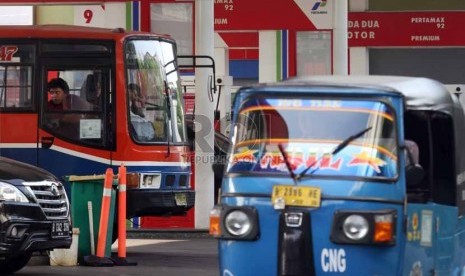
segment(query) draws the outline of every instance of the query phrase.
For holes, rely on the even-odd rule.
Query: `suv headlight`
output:
[[[14,186],[13,185],[2,182],[0,182],[0,201],[4,201],[25,202],[29,202],[29,201],[25,195],[18,189]]]

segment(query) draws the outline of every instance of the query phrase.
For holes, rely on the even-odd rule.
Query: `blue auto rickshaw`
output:
[[[457,96],[451,93],[439,82],[425,78],[382,76],[316,76],[273,84],[244,87],[237,92],[234,104],[234,116],[231,134],[232,144],[228,164],[214,164],[215,173],[223,175],[220,203],[213,208],[210,215],[210,233],[218,240],[220,276],[265,275],[465,275],[465,138],[464,112]]]

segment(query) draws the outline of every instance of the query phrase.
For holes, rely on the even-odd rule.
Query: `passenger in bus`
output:
[[[134,83],[128,85],[130,104],[130,112],[131,130],[138,141],[154,141],[155,137],[155,130],[153,124],[148,120],[145,117],[143,105],[143,99],[141,91],[140,86]]]
[[[86,79],[82,85],[81,90],[81,98],[84,99],[91,104],[92,104],[94,110],[99,110],[100,108],[102,97],[101,73],[97,72],[95,72],[95,73],[87,75]]]

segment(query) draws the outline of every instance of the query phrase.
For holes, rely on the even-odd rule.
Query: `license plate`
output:
[[[176,205],[179,206],[187,206],[187,197],[185,193],[176,193],[175,196]]]
[[[70,233],[70,228],[69,221],[54,221],[53,223],[52,221],[52,226],[51,237],[54,238],[58,238],[69,237]]]
[[[280,199],[284,200],[286,206],[290,206],[313,207],[320,207],[321,193],[320,188],[316,187],[299,186],[281,185],[273,186],[272,197],[272,202],[275,202],[276,199]]]

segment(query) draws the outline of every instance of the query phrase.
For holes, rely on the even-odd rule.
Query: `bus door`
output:
[[[85,59],[71,59],[53,60],[45,59],[41,60],[42,68],[42,91],[44,91],[40,107],[41,111],[39,121],[38,154],[39,166],[48,170],[59,176],[91,174],[103,174],[111,163],[111,152],[114,147],[114,137],[113,108],[112,104],[114,87],[112,69],[107,60]],[[58,79],[63,80],[67,83],[69,90],[64,97],[63,103],[53,102],[51,94],[56,93],[56,89],[48,89],[48,82]]]
[[[0,150],[0,156],[13,158],[17,160],[35,165],[37,164],[36,146],[37,136],[37,123],[38,117],[34,107],[33,82],[35,48],[33,44],[18,43],[18,41],[6,40],[0,41],[0,141],[1,145]]]

